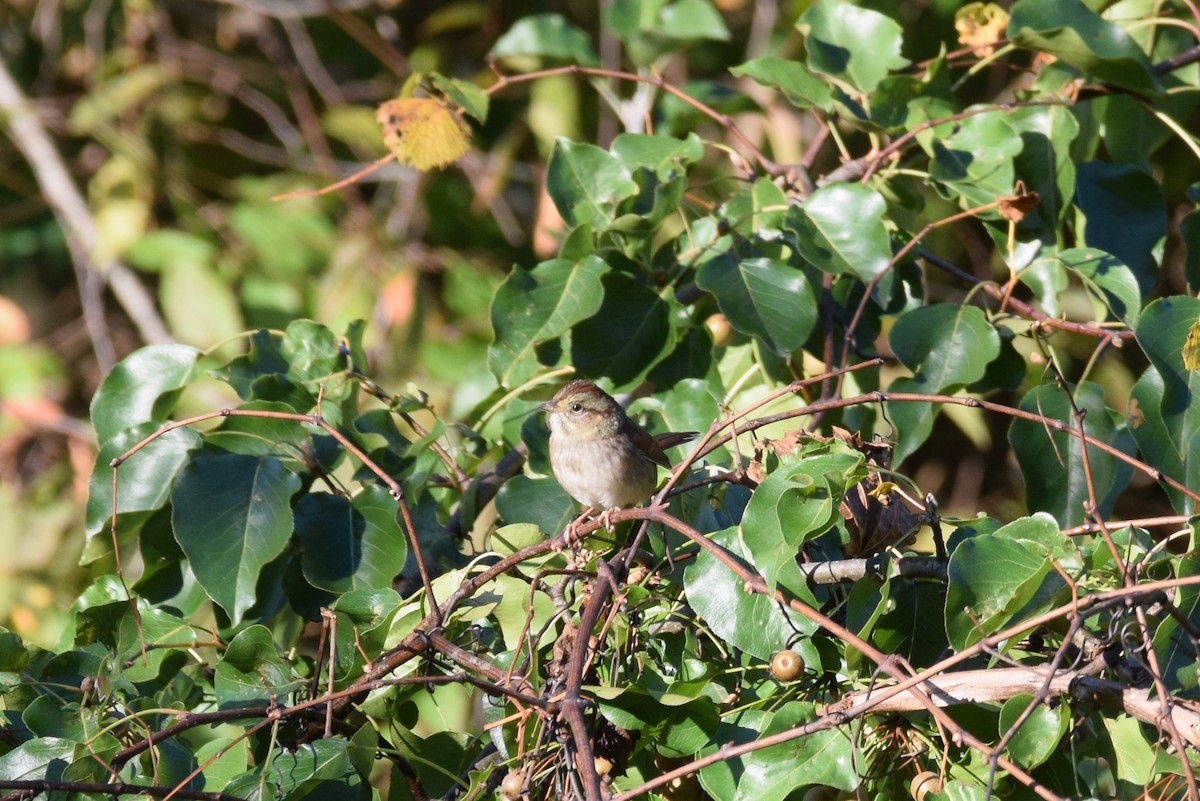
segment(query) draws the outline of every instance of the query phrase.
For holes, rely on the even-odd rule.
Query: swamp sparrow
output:
[[[585,506],[602,512],[639,503],[651,496],[657,483],[656,466],[671,467],[664,450],[694,438],[696,432],[668,433],[652,436],[629,418],[622,407],[613,398],[591,382],[583,379],[573,381],[558,391],[552,399],[539,407],[546,412],[550,431],[549,454],[554,476],[569,495]]]

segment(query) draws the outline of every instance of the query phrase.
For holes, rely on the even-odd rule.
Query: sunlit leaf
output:
[[[1136,92],[1151,93],[1159,91],[1159,85],[1153,74],[1149,60],[1127,32],[1117,24],[1103,19],[1080,0],[1059,0],[1049,3],[1038,0],[1020,0],[1011,7],[1007,37],[1017,45],[1040,50],[1056,57],[1099,79]]]
[[[466,153],[470,145],[470,131],[457,110],[440,100],[432,98],[405,97],[386,101],[378,107],[376,116],[383,130],[385,147],[394,154],[399,162],[423,171],[443,167],[458,160]]]
[[[870,93],[890,71],[904,68],[909,62],[901,56],[901,28],[896,22],[876,11],[836,0],[812,5],[796,25],[805,36],[809,69],[838,78],[863,94]]]
[[[970,2],[955,12],[955,29],[958,33],[960,43],[971,48],[981,57],[991,56],[995,50],[995,44],[1004,38],[1009,17],[1007,12],[995,2]]]

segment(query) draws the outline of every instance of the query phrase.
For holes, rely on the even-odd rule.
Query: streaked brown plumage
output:
[[[614,399],[590,381],[580,379],[567,384],[550,400],[539,407],[547,413],[547,420],[551,433],[549,445],[551,464],[555,477],[566,492],[583,505],[601,511],[638,504],[650,497],[657,483],[656,465],[671,467],[664,450],[692,439],[696,432],[669,433],[652,436],[630,419]]]

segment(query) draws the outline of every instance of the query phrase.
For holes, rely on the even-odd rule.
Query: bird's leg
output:
[[[613,513],[618,509],[615,507],[604,510],[599,517],[599,522],[602,528],[610,533],[613,531],[614,525],[611,518]]]
[[[592,507],[586,507],[580,515],[568,522],[564,532],[564,538],[561,546],[555,544],[554,551],[561,551],[574,546],[582,537],[579,530],[581,526],[589,520],[596,510]]]

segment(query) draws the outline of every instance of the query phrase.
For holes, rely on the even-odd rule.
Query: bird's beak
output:
[[[538,409],[544,412],[550,413],[555,411],[557,407],[555,402],[553,400],[544,402],[538,406]]]

